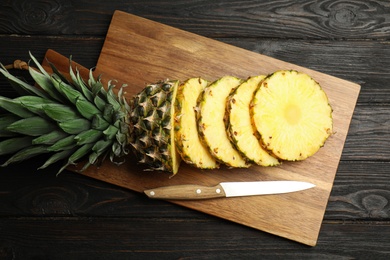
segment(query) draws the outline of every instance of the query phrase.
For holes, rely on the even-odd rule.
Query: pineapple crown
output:
[[[111,161],[118,164],[122,163],[124,155],[128,154],[127,143],[129,137],[128,116],[130,108],[123,95],[123,85],[116,95],[113,90],[115,86],[110,80],[106,91],[101,82],[100,76],[95,79],[91,69],[87,83],[82,79],[78,70],[74,71],[72,67],[70,57],[70,80],[60,73],[54,65],[49,63],[54,74],[49,74],[39,63],[30,52],[31,59],[37,68],[28,67],[29,73],[38,86],[31,85],[9,73],[5,67],[1,65],[0,71],[11,83],[18,92],[23,94],[15,99],[0,96],[0,107],[5,111],[0,111],[0,138],[4,139],[0,144],[0,155],[13,154],[2,166],[28,159],[37,155],[48,153],[53,153],[39,169],[44,168],[60,160],[68,159],[58,172],[62,172],[67,166],[74,164],[82,158],[89,157],[81,171],[85,170],[88,166],[97,164],[109,155]]]

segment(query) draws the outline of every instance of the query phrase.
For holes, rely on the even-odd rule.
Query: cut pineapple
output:
[[[204,88],[208,85],[208,81],[201,78],[191,78],[179,86],[175,102],[175,135],[176,147],[183,160],[187,163],[193,165],[198,168],[205,169],[213,169],[218,167],[218,164],[205,145],[200,140],[198,133],[196,118],[195,109],[199,95],[202,93]]]
[[[210,169],[218,167],[218,162],[222,162],[231,167],[249,167],[248,160],[263,165],[274,165],[279,162],[273,156],[283,160],[302,160],[314,154],[332,133],[332,111],[326,95],[315,81],[306,74],[293,71],[278,71],[262,80],[264,76],[252,77],[245,82],[233,76],[226,76],[207,86],[208,82],[199,78],[191,79],[179,87],[178,81],[161,81],[147,86],[127,102],[121,87],[116,95],[111,81],[105,90],[99,78],[95,79],[91,70],[88,80],[83,78],[71,68],[69,81],[53,66],[54,74],[48,74],[32,55],[30,55],[38,70],[30,68],[31,75],[37,85],[30,85],[13,76],[0,63],[0,73],[29,95],[12,99],[0,96],[0,137],[7,139],[0,141],[0,155],[12,155],[2,166],[6,166],[41,154],[52,154],[40,168],[44,168],[60,160],[66,160],[59,172],[85,158],[86,162],[81,170],[85,170],[89,165],[97,165],[108,156],[113,163],[119,164],[123,162],[131,147],[140,163],[145,164],[146,169],[166,171],[176,174],[182,157],[187,162],[199,168]]]
[[[178,81],[162,81],[157,83],[149,85],[134,97],[131,103],[130,126],[131,129],[129,141],[140,163],[148,165],[148,170],[168,171],[177,174],[180,163],[180,156],[177,152],[175,146],[173,124],[174,126],[174,103],[179,83]]]
[[[220,161],[231,167],[249,167],[249,165],[237,150],[233,146],[228,137],[225,127],[224,120],[227,98],[232,90],[236,88],[242,83],[241,79],[231,76],[225,76],[206,87],[199,100],[197,112],[199,133],[202,140],[207,146],[212,155]]]
[[[252,101],[252,118],[254,125],[260,136],[264,146],[280,159],[293,161],[302,160],[316,153],[323,145],[332,132],[332,110],[326,95],[318,83],[306,74],[295,71],[277,71],[263,80]]]
[[[247,158],[252,162],[262,166],[274,166],[279,164],[279,161],[266,150],[261,145],[255,134],[256,130],[253,126],[250,115],[250,103],[253,97],[254,93],[257,89],[259,84],[266,76],[256,76],[248,79],[232,92],[228,98],[227,105],[226,116],[225,118],[229,137],[237,149]]]

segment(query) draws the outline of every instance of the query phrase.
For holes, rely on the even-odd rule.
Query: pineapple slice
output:
[[[232,92],[228,98],[227,105],[226,116],[225,118],[229,137],[236,148],[238,150],[250,161],[262,166],[274,166],[279,164],[278,159],[273,156],[261,146],[261,144],[255,135],[256,130],[252,125],[250,113],[250,103],[256,90],[257,90],[259,83],[266,77],[262,75],[260,76],[251,77]]]
[[[226,100],[232,90],[236,88],[242,83],[241,79],[231,76],[225,76],[206,87],[199,100],[197,112],[199,133],[202,140],[207,146],[212,155],[218,160],[232,167],[249,167],[248,163],[234,147],[230,141],[227,132],[225,128],[224,119],[226,107]]]
[[[293,161],[306,159],[316,153],[323,145],[332,132],[332,109],[329,103],[327,96],[318,83],[306,74],[295,71],[288,71],[282,70],[269,75],[261,84],[254,96],[252,103],[252,112],[254,125],[258,132],[265,147],[280,159]]]
[[[208,85],[208,81],[201,78],[191,78],[179,86],[176,97],[175,104],[175,134],[176,148],[184,162],[195,166],[202,169],[211,169],[218,168],[218,164],[215,159],[210,153],[205,145],[201,142],[198,134],[195,109],[199,95],[202,93],[204,88]]]

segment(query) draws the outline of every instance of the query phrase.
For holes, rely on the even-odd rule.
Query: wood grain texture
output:
[[[223,75],[235,75],[241,77],[252,75],[270,73],[278,69],[295,69],[306,72],[318,80],[328,95],[334,110],[333,118],[337,134],[329,140],[327,146],[320,151],[316,157],[301,163],[292,164],[286,163],[282,167],[270,168],[253,167],[247,170],[235,170],[235,175],[226,169],[202,173],[202,179],[198,179],[199,171],[187,166],[178,175],[171,179],[161,173],[141,174],[141,168],[133,166],[134,162],[127,163],[121,167],[113,167],[109,164],[104,164],[99,170],[93,169],[86,171],[86,175],[140,192],[146,189],[160,186],[180,184],[196,184],[215,185],[222,181],[243,181],[272,179],[301,180],[309,180],[317,185],[316,189],[298,194],[285,194],[278,196],[231,198],[225,200],[191,201],[175,201],[175,203],[194,209],[311,245],[315,245],[319,230],[343,147],[360,87],[358,85],[298,66],[277,60],[192,34],[170,27],[121,12],[115,12],[97,67],[97,73],[103,72],[118,80],[130,84],[126,90],[129,98],[144,87],[143,82],[154,82],[162,76],[178,79],[185,79],[194,75],[203,75],[207,78],[215,79]],[[48,59],[57,59],[52,52],[47,52]],[[167,60],[175,64],[175,66],[167,66]],[[166,41],[161,46],[161,37]],[[288,201],[295,201],[294,206]],[[249,212],[242,216],[242,211]],[[207,63],[207,68],[201,65]],[[322,174],[315,173],[320,170]],[[263,208],[268,210],[257,210]]]
[[[14,60],[19,59],[29,61],[29,51],[31,51],[38,60],[43,61],[46,53],[49,47],[59,52],[66,57],[74,56],[72,57],[77,60],[86,67],[89,68],[96,66],[99,55],[104,42],[104,37],[68,37],[58,36],[54,37],[46,36],[36,36],[32,37],[28,36],[8,35],[0,35],[0,48],[8,50],[1,53],[1,64],[11,64]],[[9,84],[5,84],[2,77],[2,90],[8,87],[9,89]],[[16,73],[18,71],[12,71]]]
[[[45,158],[38,158],[0,169],[0,259],[175,259],[179,258],[204,259],[389,259],[389,209],[384,200],[390,201],[389,191],[390,167],[388,153],[389,139],[386,127],[388,119],[382,110],[387,111],[390,103],[389,73],[390,61],[388,1],[321,0],[317,1],[272,1],[264,0],[232,1],[228,0],[208,1],[169,0],[165,1],[146,0],[142,1],[89,1],[3,0],[0,4],[0,62],[7,64],[20,57],[27,60],[29,49],[42,61],[48,47],[58,51],[67,57],[72,54],[74,60],[88,68],[96,65],[113,11],[118,9],[173,26],[256,52],[358,83],[362,87],[325,214],[317,246],[312,248],[166,202],[151,200],[136,192],[67,171],[56,178],[57,167],[36,171]],[[338,7],[353,8],[358,17],[340,13],[346,22],[327,26],[333,19],[327,16],[330,9]],[[8,83],[0,76],[0,95],[15,96]],[[26,16],[34,17],[39,11],[30,12],[36,7],[45,11],[33,19],[41,21],[33,26],[26,23]],[[290,13],[278,14],[287,6],[295,6]],[[357,31],[357,22],[361,22],[361,31]],[[315,16],[322,9],[324,17]],[[0,156],[0,163],[6,159]]]
[[[56,165],[46,170],[35,171],[21,171],[23,165],[28,165],[32,169],[36,169],[44,162],[44,158],[37,159],[28,161],[22,165],[12,165],[1,170],[0,181],[0,217],[6,218],[10,216],[17,217],[81,217],[85,216],[109,218],[129,217],[134,218],[152,218],[158,216],[166,219],[173,218],[205,218],[205,214],[162,201],[152,200],[136,192],[87,177],[83,177],[76,173],[66,172],[56,177],[55,173],[60,165]],[[357,221],[362,222],[366,220],[386,221],[389,217],[389,203],[383,203],[390,200],[390,193],[389,174],[390,162],[377,162],[341,161],[325,213],[324,220],[350,222]]]
[[[114,0],[108,2],[100,1],[56,1],[38,0],[32,4],[30,0],[6,0],[0,12],[0,33],[36,34],[41,35],[99,35],[104,36],[112,13],[117,9],[137,15],[209,37],[247,37],[313,39],[387,39],[386,35],[390,22],[387,15],[390,11],[390,7],[386,1],[380,0],[336,1],[328,0],[314,1],[310,0],[300,1],[259,1],[253,0],[243,1],[177,1],[173,0],[165,1],[148,0],[139,2]]]
[[[351,130],[355,134],[349,137],[346,145],[348,149],[344,152],[343,157],[347,160],[372,160],[387,161],[390,157],[390,150],[384,147],[389,147],[390,143],[390,139],[388,139],[390,134],[389,116],[390,110],[387,105],[379,105],[375,106],[371,106],[370,108],[362,106],[358,106],[351,125]],[[373,149],[376,145],[379,149]]]
[[[216,40],[258,53],[315,70],[362,85],[358,104],[365,106],[378,105],[390,103],[390,89],[387,84],[390,78],[386,64],[390,63],[390,41],[356,41],[352,43],[348,41],[331,41],[290,39],[284,40],[273,39],[235,38],[218,38]],[[1,54],[1,63],[10,64],[16,59],[29,60],[28,52],[34,46],[33,54],[42,61],[49,46],[68,58],[71,54],[74,59],[87,68],[95,67],[104,41],[104,37],[95,37],[91,38],[75,37],[68,38],[63,36],[54,37],[42,36],[30,37],[8,36],[0,36],[0,48],[8,50]],[[11,93],[12,89],[4,79],[0,77],[0,91]],[[359,113],[358,109],[355,113]]]
[[[324,223],[322,229],[322,245],[317,246],[315,250],[303,245],[291,244],[286,240],[240,226],[214,219],[183,219],[179,218],[162,220],[157,218],[119,218],[112,221],[108,219],[86,218],[82,219],[68,218],[50,218],[18,219],[10,218],[0,222],[0,229],[3,235],[0,239],[0,256],[4,259],[23,259],[27,258],[44,259],[54,255],[56,259],[168,259],[184,259],[188,258],[203,259],[286,259],[353,259],[357,256],[361,259],[386,259],[389,253],[390,233],[390,223],[386,222],[380,223],[371,222],[371,225],[352,223],[337,225],[333,223]],[[158,233],[162,224],[170,232],[164,233]],[[352,242],[361,246],[351,246]],[[378,249],[373,252],[372,248]]]

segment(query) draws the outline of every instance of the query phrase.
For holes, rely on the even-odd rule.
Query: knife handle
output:
[[[150,198],[158,199],[175,200],[182,200],[205,199],[227,197],[221,185],[217,185],[212,187],[196,185],[174,185],[170,186],[161,187],[153,189],[145,190],[144,193]]]

